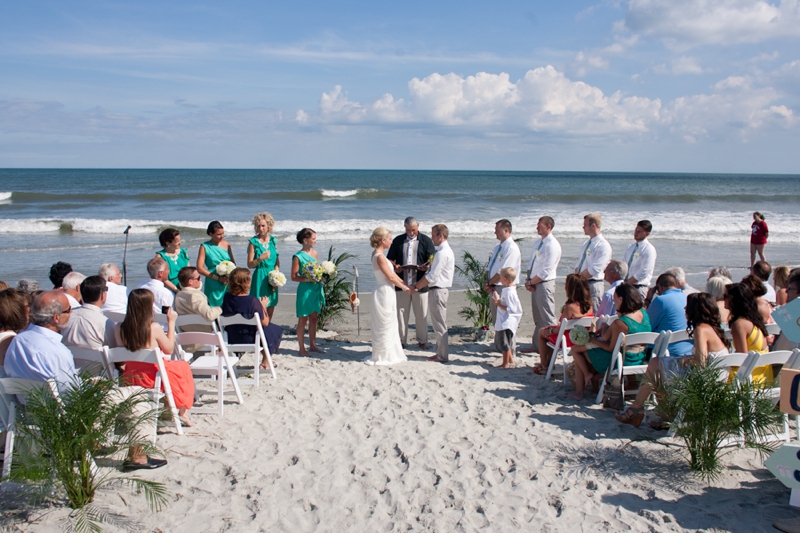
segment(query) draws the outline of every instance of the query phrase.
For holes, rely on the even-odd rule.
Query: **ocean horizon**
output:
[[[564,249],[559,276],[570,272],[584,238],[581,227],[584,214],[595,211],[604,217],[603,232],[612,245],[614,258],[621,258],[638,220],[650,219],[654,227],[650,239],[659,251],[657,271],[673,266],[684,266],[692,283],[701,284],[709,267],[721,264],[745,272],[749,259],[748,246],[752,211],[763,212],[771,229],[766,258],[773,264],[799,265],[796,243],[800,241],[800,175],[602,172],[272,169],[0,169],[0,252],[0,279],[13,284],[22,277],[39,280],[46,289],[49,266],[59,260],[70,262],[76,270],[90,276],[104,261],[122,265],[125,227],[131,225],[127,254],[128,285],[132,287],[146,280],[145,263],[159,248],[157,234],[167,226],[179,229],[193,262],[209,221],[220,219],[232,244],[236,261],[244,265],[247,239],[253,234],[250,220],[256,212],[269,211],[275,219],[283,272],[288,272],[290,256],[300,248],[293,235],[304,226],[317,230],[319,256],[326,256],[329,248],[357,255],[361,292],[372,288],[369,236],[376,226],[386,226],[395,234],[403,231],[403,218],[415,216],[426,234],[435,223],[446,223],[458,258],[465,250],[483,259],[496,243],[493,233],[494,221],[504,217],[512,221],[514,238],[521,238],[524,269],[539,216],[550,215],[557,221],[554,232]],[[465,288],[464,280],[456,280],[458,288]]]

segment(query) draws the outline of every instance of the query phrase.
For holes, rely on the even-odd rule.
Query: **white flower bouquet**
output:
[[[277,288],[283,287],[286,283],[286,278],[284,274],[278,270],[274,270],[269,273],[268,277],[268,281],[270,285]]]
[[[225,260],[221,262],[216,266],[215,271],[218,276],[227,276],[231,274],[236,267],[236,266],[233,262]]]
[[[579,325],[575,325],[569,334],[570,338],[575,345],[585,345],[589,342],[590,338],[589,332],[586,327]]]
[[[326,276],[330,277],[334,276],[337,272],[337,268],[335,264],[331,261],[326,260],[319,264],[321,269]]]

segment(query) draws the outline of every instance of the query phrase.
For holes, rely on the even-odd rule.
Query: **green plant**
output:
[[[469,287],[466,293],[466,297],[469,305],[463,308],[457,313],[463,318],[472,322],[473,326],[477,328],[483,328],[491,326],[491,320],[489,303],[489,294],[483,289],[486,282],[486,267],[488,263],[482,263],[470,253],[464,250],[462,257],[463,266],[456,265],[455,270],[468,281]]]
[[[27,485],[27,492],[37,501],[53,494],[66,496],[71,507],[77,510],[73,515],[75,531],[101,531],[100,523],[113,521],[114,516],[91,505],[99,488],[112,484],[126,484],[143,493],[151,509],[158,511],[167,503],[167,491],[163,484],[135,477],[119,475],[115,469],[97,466],[95,458],[117,455],[134,447],[149,455],[164,456],[162,452],[137,430],[144,419],[155,416],[156,412],[150,411],[137,417],[133,414],[138,404],[149,401],[144,390],[133,394],[121,401],[115,391],[117,384],[111,380],[80,376],[57,399],[48,388],[32,389],[24,408],[19,414],[16,427],[22,445],[17,448],[9,479]]]
[[[318,316],[317,322],[318,328],[323,329],[329,325],[343,320],[342,312],[350,307],[350,295],[352,292],[353,283],[348,280],[352,275],[349,271],[345,271],[340,267],[345,261],[356,257],[355,255],[347,253],[343,253],[334,258],[334,246],[329,247],[327,260],[332,262],[337,266],[337,271],[335,275],[331,277],[325,277],[323,283],[325,299],[325,303]]]
[[[768,390],[748,382],[743,384],[735,381],[719,380],[722,370],[713,362],[707,365],[689,367],[685,374],[677,376],[666,385],[661,382],[655,383],[658,399],[658,410],[664,418],[676,421],[676,436],[684,440],[687,448],[690,470],[707,483],[716,479],[722,471],[722,457],[731,452],[723,452],[722,446],[732,439],[739,439],[743,446],[767,454],[774,450],[775,444],[765,442],[764,437],[782,430],[782,415],[776,408]]]

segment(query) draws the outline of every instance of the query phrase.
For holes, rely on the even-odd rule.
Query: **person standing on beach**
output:
[[[496,222],[494,232],[497,239],[500,243],[496,245],[490,256],[486,271],[487,280],[484,289],[490,296],[497,286],[502,290],[500,270],[507,267],[513,268],[516,275],[513,282],[515,289],[519,282],[519,274],[521,270],[521,253],[519,247],[512,237],[512,223],[506,219],[502,219]],[[489,308],[492,322],[496,322],[497,308],[491,296]],[[516,338],[513,339],[512,354],[516,352]]]
[[[495,322],[495,345],[502,354],[501,368],[509,368],[514,364],[515,334],[523,313],[522,306],[517,293],[515,282],[518,278],[518,274],[513,267],[503,267],[499,273],[502,288],[499,293],[494,290],[491,294],[491,300],[497,310]]]
[[[651,282],[657,256],[656,248],[647,240],[652,230],[652,223],[648,220],[642,220],[638,222],[634,232],[634,238],[635,242],[629,245],[623,257],[623,261],[627,266],[627,273],[625,281],[633,285],[639,292],[643,300],[647,297],[648,289]]]
[[[751,226],[750,253],[750,261],[751,269],[755,261],[755,255],[758,253],[760,260],[766,262],[765,251],[765,247],[769,234],[769,230],[764,217],[760,212],[753,212],[753,222]]]
[[[247,267],[254,269],[250,294],[260,299],[271,321],[278,301],[278,289],[269,283],[269,273],[280,268],[279,255],[277,249],[277,239],[272,233],[275,221],[268,211],[254,215],[252,221],[256,235],[249,240],[247,251]]]
[[[431,361],[445,363],[449,361],[447,317],[447,305],[449,293],[449,289],[452,285],[455,271],[455,256],[447,241],[449,234],[447,226],[443,224],[436,224],[431,231],[432,240],[436,247],[436,251],[430,268],[423,278],[411,288],[416,291],[427,287],[429,291],[428,306],[428,315],[430,316],[436,339],[436,354],[427,358]]]
[[[394,266],[396,272],[408,286],[420,281],[424,276],[430,265],[430,261],[435,252],[434,244],[430,237],[420,233],[418,223],[414,217],[407,217],[404,222],[405,234],[397,236],[393,240],[386,257]],[[419,291],[412,294],[395,287],[398,313],[398,328],[403,347],[406,345],[409,321],[412,308],[415,316],[416,336],[420,348],[424,350],[428,349],[427,338],[428,288],[423,288]]]
[[[155,254],[161,257],[167,264],[169,268],[168,278],[164,282],[165,287],[176,294],[180,289],[180,284],[178,278],[178,274],[181,269],[189,265],[190,261],[188,252],[185,248],[181,248],[181,242],[180,233],[177,229],[171,228],[167,228],[160,233],[159,238],[159,242],[163,249]]]
[[[296,299],[296,314],[298,318],[297,333],[299,348],[299,356],[310,357],[309,351],[323,354],[324,352],[316,346],[316,335],[318,314],[325,305],[324,287],[321,280],[309,278],[305,272],[307,265],[316,265],[318,258],[318,253],[314,248],[316,244],[316,232],[309,228],[303,228],[296,235],[297,242],[302,245],[302,249],[293,255],[291,270],[291,279],[298,283]],[[304,338],[306,324],[308,324],[309,352],[305,348]]]
[[[521,351],[525,353],[533,353],[537,352],[539,333],[543,327],[556,323],[555,306],[555,291],[557,268],[560,261],[562,252],[560,244],[552,234],[554,226],[554,218],[547,216],[542,216],[538,221],[536,230],[539,236],[538,240],[534,242],[525,283],[525,287],[531,294],[532,315],[535,327],[532,338],[533,347]]]
[[[206,277],[204,291],[211,306],[221,306],[224,295],[227,289],[227,276],[221,276],[216,273],[216,266],[223,261],[235,262],[230,244],[224,238],[226,234],[221,223],[215,220],[208,225],[207,230],[210,240],[202,244],[199,249],[196,267],[200,274]]]
[[[590,238],[583,246],[575,265],[575,272],[587,280],[589,284],[593,313],[597,315],[604,291],[604,271],[612,256],[612,248],[601,233],[602,219],[600,214],[591,213],[584,216],[583,231]]]

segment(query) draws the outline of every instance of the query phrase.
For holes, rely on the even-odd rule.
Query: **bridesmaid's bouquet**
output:
[[[570,338],[575,345],[585,345],[589,342],[590,338],[589,332],[586,327],[579,325],[575,325],[569,334]]]
[[[236,266],[233,262],[225,260],[221,262],[216,266],[215,271],[218,276],[227,276],[231,274],[236,267]]]
[[[303,269],[303,276],[310,282],[318,283],[322,281],[325,273],[321,266],[315,262],[307,263]]]
[[[283,287],[286,283],[286,279],[285,275],[278,270],[274,270],[269,273],[268,277],[268,281],[271,286],[277,288]]]
[[[319,265],[325,275],[329,277],[333,277],[337,272],[337,268],[335,264],[331,261],[326,260]]]

